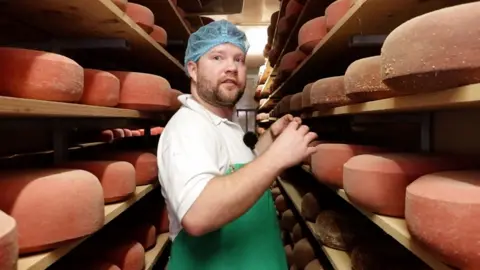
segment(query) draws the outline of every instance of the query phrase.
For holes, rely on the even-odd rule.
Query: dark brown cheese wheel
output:
[[[289,108],[291,113],[293,113],[300,112],[302,109],[302,92],[298,92],[300,93],[293,94],[291,99],[290,100],[290,108]]]
[[[441,90],[480,82],[480,56],[477,39],[480,40],[480,27],[470,27],[477,24],[480,16],[480,2],[476,2],[454,6],[434,11],[414,18],[404,23],[395,29],[389,34],[382,47],[381,53],[382,59],[382,80],[395,91],[412,92],[420,92]]]
[[[300,29],[298,33],[298,49],[308,55],[310,54],[321,40],[327,33],[326,20],[325,16],[321,16],[310,20],[305,23]]]
[[[301,206],[301,213],[304,218],[309,221],[315,222],[317,216],[320,212],[320,208],[318,204],[318,202],[314,195],[311,193],[307,193],[302,197]]]
[[[295,244],[293,250],[293,254],[294,264],[300,269],[304,269],[307,264],[311,261],[315,259],[315,254],[313,248],[310,244],[308,240],[305,238],[303,238]]]
[[[363,58],[352,63],[347,69],[344,76],[346,94],[350,99],[358,101],[368,101],[388,98],[400,95],[402,94],[398,92],[395,92],[385,84],[383,82],[381,76],[381,60],[380,56],[372,56],[374,57]]]
[[[283,195],[280,195],[276,197],[275,201],[275,205],[277,210],[282,213],[283,212],[287,210],[288,210],[287,205],[285,199]]]
[[[301,12],[303,9],[304,5],[298,1],[296,0],[289,0],[286,6],[285,11],[285,16],[288,17],[294,15],[298,16]]]
[[[350,104],[351,100],[346,96],[344,85],[344,76],[338,76],[317,80],[312,86],[310,94],[310,100],[312,107],[316,110],[324,110],[336,107]]]
[[[308,263],[306,267],[305,266],[304,270],[324,270],[323,266],[320,263],[318,259],[316,259]]]
[[[299,223],[297,223],[294,227],[292,233],[292,240],[295,244],[296,243],[299,241],[303,238],[303,234],[302,229]]]
[[[294,229],[293,228],[297,222],[293,213],[292,210],[288,210],[284,212],[283,211],[282,217],[280,223],[282,229],[287,231],[290,232]]]
[[[295,265],[291,265],[293,266],[290,266],[289,270],[299,270],[299,268]]]
[[[480,171],[450,171],[440,172],[423,176],[416,180],[407,187],[405,215],[407,226],[413,238],[423,244],[429,251],[438,256],[446,263],[461,269],[478,269],[480,261]]]
[[[288,78],[291,74],[302,62],[307,56],[307,55],[302,52],[298,50],[294,50],[296,51],[289,52],[284,55],[281,60],[279,68],[279,76],[283,77],[283,79],[284,79]]]
[[[317,217],[314,227],[314,234],[316,238],[320,241],[326,246],[336,249],[343,250],[351,250],[355,242],[356,233],[353,222],[349,218],[342,214],[331,210],[327,210],[321,212]]]
[[[285,253],[286,255],[288,267],[289,266],[293,265],[293,251],[290,245],[285,245],[287,246],[284,246]]]
[[[272,195],[274,199],[275,200],[280,194],[281,196],[281,193],[280,188],[276,187],[275,187],[271,189]]]
[[[279,106],[279,112],[281,116],[282,116],[290,112],[290,102],[293,95],[286,95],[288,96],[284,96],[280,101]]]
[[[311,91],[313,83],[308,83],[310,84],[305,85],[302,92],[302,111],[307,112],[311,111],[313,107],[312,108],[311,99]]]

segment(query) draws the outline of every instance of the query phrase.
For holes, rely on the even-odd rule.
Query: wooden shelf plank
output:
[[[185,46],[191,33],[188,27],[173,3],[168,0],[137,0],[136,2],[145,6],[152,10],[155,15],[155,23],[163,28],[167,31],[169,41],[170,40],[181,41],[185,42]]]
[[[364,35],[387,34],[400,25],[410,19],[425,13],[446,7],[474,1],[470,0],[451,1],[447,0],[429,1],[407,0],[393,0],[389,1],[379,0],[357,0],[354,5],[348,12],[324,38],[317,46],[315,50],[272,95],[275,96],[298,92],[308,83],[325,77],[331,69],[333,63],[340,58],[346,58],[352,50],[349,47],[349,40],[352,36],[360,33]],[[350,61],[342,68],[346,69]]]
[[[152,70],[158,70],[162,75],[172,80],[185,75],[181,64],[160,45],[156,42],[128,16],[109,0],[73,0],[69,1],[57,0],[44,0],[40,1],[20,0],[8,1],[2,6],[2,11],[11,14],[24,23],[45,31],[57,37],[70,38],[122,38],[127,40],[131,47],[130,53],[134,56],[133,59]],[[161,17],[169,17],[165,13],[165,7]],[[188,37],[187,30],[184,34]],[[180,32],[177,28],[176,32]]]
[[[335,270],[352,270],[351,262],[350,258],[347,252],[330,248],[323,245],[319,242],[322,249],[331,263]],[[290,183],[279,178],[278,179],[279,184],[285,192],[292,202],[298,213],[302,212],[301,211],[301,206],[302,196],[298,190]],[[314,231],[313,223],[304,220],[312,235]]]
[[[447,266],[413,241],[409,232],[408,231],[405,219],[385,216],[372,213],[366,210],[365,210],[351,202],[343,189],[339,189],[337,190],[333,189],[339,196],[350,204],[383,230],[410,251],[425,262],[428,265],[435,270],[454,270]],[[310,168],[307,166],[301,166],[305,171],[311,174]]]
[[[24,116],[35,117],[39,116],[58,117],[77,117],[108,118],[112,117],[119,118],[141,118],[145,119],[149,118],[153,118],[160,115],[160,113],[148,113],[135,110],[105,107],[86,105],[69,103],[46,101],[0,96],[0,116]]]
[[[305,115],[304,118],[317,117],[325,117],[335,115],[355,114],[376,113],[401,112],[450,109],[455,108],[466,108],[480,105],[480,84],[473,84],[465,86],[436,92],[418,94],[379,100],[363,103],[339,107],[326,111],[318,112],[314,112],[310,115]]]
[[[152,249],[146,252],[145,257],[145,270],[152,270],[160,257],[161,257],[169,241],[169,234],[167,233],[162,233],[164,234],[159,234],[157,237],[157,241],[156,246]]]
[[[51,265],[67,254],[76,247],[86,240],[89,236],[76,240],[72,241],[64,246],[49,252],[47,252],[19,258],[17,265],[17,270],[42,270],[46,269]],[[137,186],[134,195],[126,201],[114,204],[105,205],[105,225],[107,224],[149,193],[158,185],[152,183],[151,185]]]

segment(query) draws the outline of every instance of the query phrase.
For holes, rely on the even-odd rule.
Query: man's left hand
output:
[[[271,125],[270,130],[271,134],[273,138],[274,139],[281,134],[283,130],[287,127],[290,122],[295,121],[299,123],[300,126],[302,122],[302,120],[298,117],[294,117],[290,114],[287,114],[278,119]]]

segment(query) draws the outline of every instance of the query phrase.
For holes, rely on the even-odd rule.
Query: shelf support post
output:
[[[433,150],[432,147],[432,136],[431,138],[432,132],[432,113],[428,112],[422,114],[421,119],[421,127],[420,132],[421,140],[421,151],[424,152],[430,152]]]
[[[61,163],[66,161],[68,156],[68,142],[66,129],[63,127],[60,119],[55,119],[53,122],[53,139],[54,157],[54,161],[55,165],[57,165]]]

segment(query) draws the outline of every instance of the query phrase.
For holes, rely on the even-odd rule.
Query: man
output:
[[[242,97],[246,82],[246,69],[245,60],[248,47],[245,34],[228,22],[223,20],[211,23],[201,28],[190,36],[185,58],[185,66],[191,81],[191,94],[178,97],[183,105],[168,122],[161,136],[158,147],[159,178],[169,214],[170,236],[173,241],[168,270],[187,269],[203,269],[214,270],[223,269],[268,270],[287,269],[287,265],[272,197],[268,188],[283,170],[296,164],[314,152],[314,148],[308,147],[309,143],[316,138],[316,134],[309,132],[308,126],[301,126],[301,120],[290,115],[279,119],[257,143],[254,152],[242,142],[244,133],[239,125],[231,121],[235,104]]]

